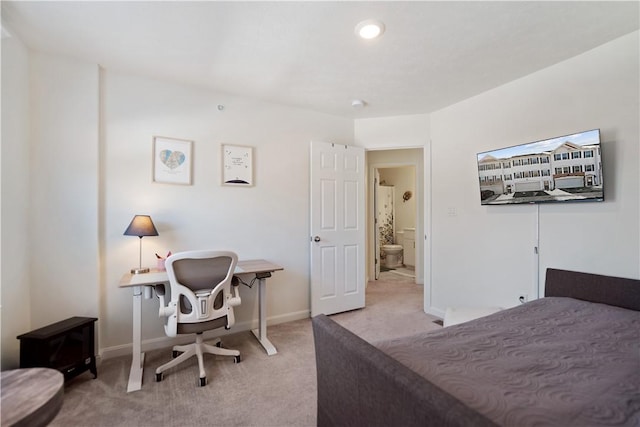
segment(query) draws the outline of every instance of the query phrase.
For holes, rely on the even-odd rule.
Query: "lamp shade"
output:
[[[124,235],[141,237],[146,236],[158,236],[158,233],[149,215],[135,215],[131,222],[125,231]]]

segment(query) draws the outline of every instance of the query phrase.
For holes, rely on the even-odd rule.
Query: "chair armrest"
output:
[[[236,282],[232,281],[232,284],[231,288],[232,292],[232,296],[229,298],[228,302],[231,307],[233,307],[237,306],[241,304],[241,296],[240,298],[238,287],[239,289],[239,282],[235,281]]]
[[[156,295],[158,296],[160,305],[159,308],[159,317],[168,317],[172,315],[176,312],[176,308],[175,304],[169,304],[168,306],[165,300],[166,294],[166,289],[164,284],[159,284],[155,286]]]

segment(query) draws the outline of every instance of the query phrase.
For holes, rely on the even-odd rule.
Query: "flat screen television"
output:
[[[478,177],[481,205],[501,205],[558,202],[573,202],[604,201],[603,180],[600,137],[598,129],[507,147],[477,154]]]

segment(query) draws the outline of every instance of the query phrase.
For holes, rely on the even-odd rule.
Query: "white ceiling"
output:
[[[16,35],[32,49],[66,55],[99,64],[105,68],[207,87],[220,91],[347,117],[363,118],[432,112],[591,49],[639,28],[639,2],[586,1],[550,2],[465,2],[425,1],[403,2],[386,1],[372,2],[194,2],[176,1],[154,2],[31,2],[2,0],[3,28]],[[370,18],[382,20],[386,26],[386,33],[378,40],[364,41],[353,35],[357,22]],[[357,110],[350,107],[353,99],[363,99],[367,107]]]

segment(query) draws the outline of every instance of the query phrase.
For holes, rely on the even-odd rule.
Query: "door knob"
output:
[[[320,242],[321,240],[322,239],[318,236],[316,236],[313,238],[314,242]]]

